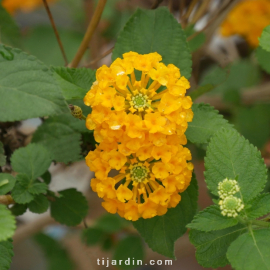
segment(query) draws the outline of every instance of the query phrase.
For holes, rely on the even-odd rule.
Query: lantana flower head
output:
[[[257,47],[259,43],[258,39],[260,36],[263,30],[270,22],[270,0],[245,0],[236,5],[234,9],[230,12],[228,16],[223,23],[221,27],[221,34],[224,36],[239,35],[245,38],[252,47]]]
[[[238,216],[238,214],[244,207],[244,205],[241,199],[236,197],[232,195],[230,195],[219,201],[220,209],[222,210],[221,213],[223,216],[234,217]]]
[[[236,193],[240,191],[240,188],[236,180],[232,180],[227,178],[220,182],[219,181],[218,188],[218,193],[220,198],[223,199],[224,199],[230,195],[234,195]]]
[[[146,144],[150,142],[164,140],[165,135],[171,135],[175,134],[185,140],[184,132],[186,131],[188,122],[192,121],[193,113],[191,109],[192,101],[190,97],[185,95],[186,91],[190,86],[188,80],[184,77],[180,75],[180,70],[172,64],[166,65],[160,62],[162,59],[158,53],[151,53],[143,55],[133,52],[123,54],[123,59],[118,58],[112,63],[110,67],[103,66],[96,71],[96,80],[84,99],[85,104],[92,107],[92,113],[88,115],[86,122],[87,129],[94,130],[95,141],[100,142],[109,137],[111,141],[124,141],[131,144],[139,142]],[[123,131],[125,135],[123,138]]]
[[[90,169],[95,172],[95,178],[91,180],[91,187],[99,196],[104,199],[103,206],[109,213],[117,213],[128,220],[136,221],[141,217],[146,219],[151,218],[157,215],[164,215],[169,207],[175,207],[181,200],[179,193],[183,192],[189,185],[192,176],[193,164],[189,162],[191,155],[189,150],[180,145],[176,147],[165,150],[160,149],[160,151],[151,149],[150,154],[139,154],[133,153],[129,155],[125,155],[120,152],[121,145],[115,144],[107,144],[103,142],[95,150],[90,152],[86,158],[86,162]],[[111,170],[118,170],[118,174],[113,177],[108,176]]]

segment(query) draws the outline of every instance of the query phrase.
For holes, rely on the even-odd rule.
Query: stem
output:
[[[105,52],[101,55],[89,63],[90,64],[85,65],[85,67],[89,67],[95,64],[103,58],[107,56],[108,55],[113,51],[114,47],[112,47],[112,48]]]
[[[215,16],[209,20],[209,21],[205,26],[204,28],[199,31],[196,32],[187,38],[187,41],[189,41],[194,38],[198,35],[206,30],[223,12],[224,11],[231,5],[232,1],[230,2],[229,2],[222,8],[220,10],[216,16]]]
[[[107,1],[108,0],[99,0],[95,11],[93,16],[89,24],[84,37],[78,50],[74,58],[70,64],[68,66],[73,68],[77,67],[87,48],[89,43],[91,40],[94,32],[99,22],[105,6]]]
[[[210,0],[204,0],[199,7],[193,17],[191,23],[194,24],[204,15],[207,10],[208,6],[209,6]]]
[[[151,8],[152,9],[156,9],[161,3],[162,2],[164,1],[162,0],[156,0],[153,4]]]
[[[15,204],[15,202],[12,197],[11,195],[0,195],[0,204],[8,205],[13,204]]]
[[[179,9],[179,20],[182,24],[183,22],[183,18],[186,2],[186,0],[180,0]]]
[[[194,9],[196,5],[199,1],[200,0],[192,0],[191,4],[190,4],[186,13],[185,14],[183,19],[185,27],[187,25],[189,17]]]
[[[257,225],[257,226],[270,228],[270,222],[266,222],[261,220],[255,220],[251,221],[252,226],[253,225]]]
[[[62,43],[58,32],[53,18],[47,2],[47,0],[43,0],[44,5],[46,9],[48,15],[53,29],[58,43],[62,54],[65,62],[66,67],[68,64],[68,60],[64,50],[63,44]]]

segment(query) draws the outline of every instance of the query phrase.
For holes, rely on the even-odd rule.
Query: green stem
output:
[[[83,116],[82,114],[81,119],[86,120],[86,116],[84,114]]]
[[[254,220],[249,222],[253,225],[256,225],[262,227],[270,227],[270,222],[266,222],[261,220]]]

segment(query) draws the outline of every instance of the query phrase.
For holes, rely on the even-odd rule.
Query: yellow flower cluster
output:
[[[2,2],[2,6],[11,14],[12,14],[18,10],[21,10],[25,12],[29,12],[35,9],[41,5],[42,5],[42,0],[3,0]],[[55,0],[47,0],[47,3],[57,1]]]
[[[186,131],[188,122],[192,121],[193,113],[191,109],[192,103],[190,97],[184,95],[190,86],[185,77],[181,77],[179,69],[171,64],[167,66],[160,62],[162,58],[159,54],[153,53],[142,55],[134,52],[124,53],[123,59],[118,58],[109,67],[103,66],[96,71],[96,81],[84,98],[85,104],[92,107],[92,113],[87,116],[86,123],[87,128],[94,131],[95,140],[99,143],[95,151],[89,153],[86,158],[86,162],[90,169],[95,172],[96,178],[91,181],[92,188],[98,195],[104,199],[103,206],[110,213],[118,212],[121,216],[134,221],[141,217],[148,218],[165,214],[168,207],[175,207],[179,202],[181,198],[178,193],[184,191],[190,183],[193,167],[192,163],[187,162],[191,157],[190,151],[182,146],[187,142],[184,132]],[[109,172],[114,169],[120,172],[114,177],[108,177]]]
[[[265,27],[270,24],[270,0],[246,0],[241,2],[231,11],[226,19],[223,23],[221,27],[221,34],[224,36],[229,36],[237,34],[245,38],[252,47],[256,47],[259,43],[258,39],[262,32]]]

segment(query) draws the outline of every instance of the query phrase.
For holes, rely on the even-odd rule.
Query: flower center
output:
[[[130,171],[131,179],[136,182],[141,182],[145,180],[148,177],[149,171],[150,170],[141,163],[136,163],[138,164],[131,165],[129,169],[130,169]]]
[[[148,96],[146,95],[144,95],[141,93],[138,94],[132,97],[131,106],[133,105],[134,108],[138,110],[138,109],[142,109],[149,106],[148,101]]]

